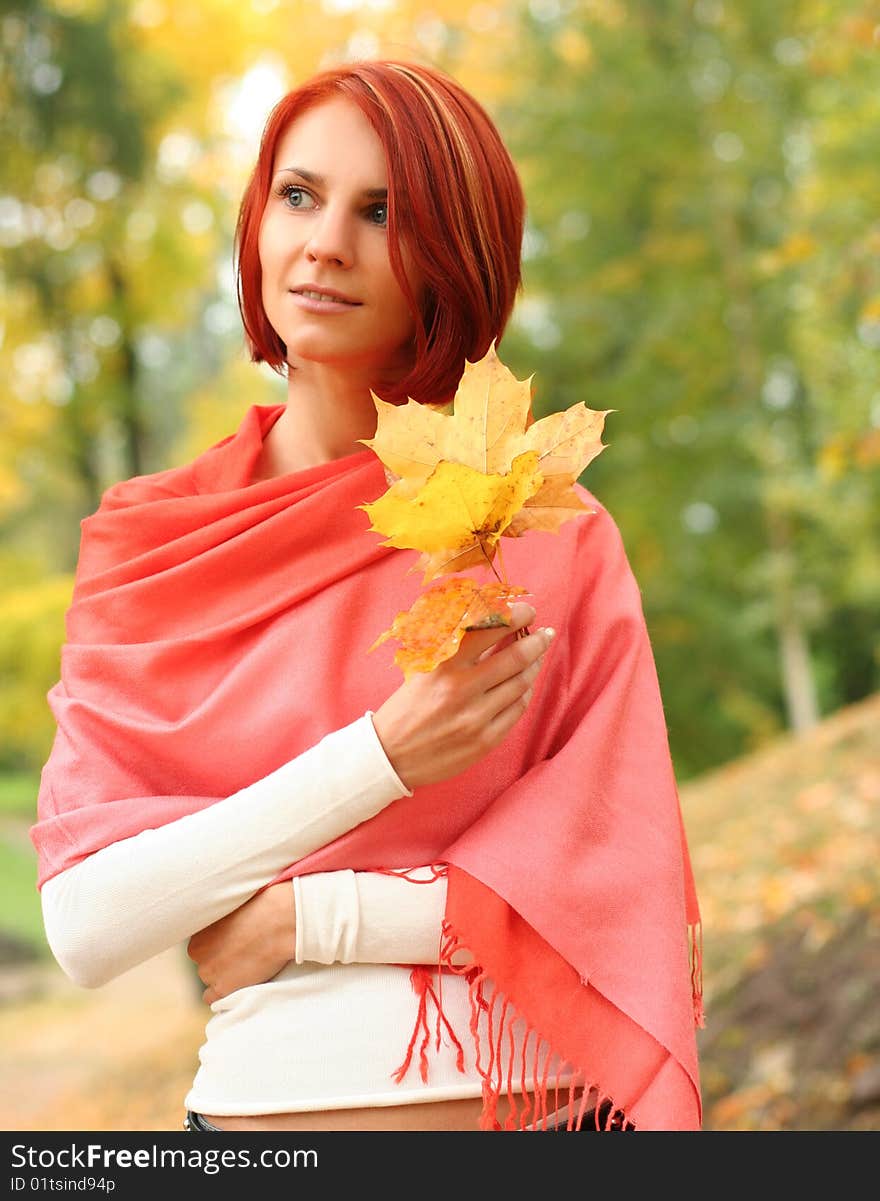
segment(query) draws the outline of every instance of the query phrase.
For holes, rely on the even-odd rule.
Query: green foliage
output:
[[[511,366],[535,372],[544,411],[580,402],[616,410],[606,421],[606,450],[582,480],[617,517],[643,592],[679,775],[689,776],[750,749],[790,724],[796,726],[880,687],[880,560],[880,392],[880,248],[876,223],[880,178],[869,164],[879,160],[875,47],[861,26],[807,0],[731,5],[634,0],[624,5],[524,6],[522,40],[531,51],[518,59],[520,88],[501,120],[522,170],[529,203],[525,296],[503,348]]]
[[[35,949],[39,954],[48,958],[51,954],[47,944],[43,924],[39,893],[36,887],[36,861],[34,853],[18,839],[0,837],[0,911],[2,915],[2,932],[20,939]]]
[[[39,774],[35,772],[4,772],[0,777],[0,817],[15,817],[33,820],[36,813],[36,803],[40,780]]]
[[[70,602],[73,580],[67,576],[49,578],[0,594],[0,727],[3,731],[0,770],[23,769],[37,770],[49,755],[55,730],[54,718],[46,702],[46,694],[59,678],[60,649],[64,638],[64,614]]]
[[[0,452],[0,518],[52,545],[52,532],[45,529],[45,510],[64,513],[63,538],[75,547],[75,523],[97,508],[103,489],[118,478],[147,472],[156,441],[160,450],[175,435],[181,396],[204,365],[195,354],[175,354],[175,341],[194,343],[205,294],[213,291],[222,196],[216,188],[197,186],[173,165],[160,172],[157,162],[170,114],[186,100],[188,88],[176,62],[145,44],[125,5],[64,6],[21,0],[7,9],[0,38],[0,97],[9,120],[0,157],[0,183],[4,196],[4,275],[9,297],[0,310],[6,333],[0,345],[0,414],[10,434]],[[155,374],[164,365],[160,388]]]

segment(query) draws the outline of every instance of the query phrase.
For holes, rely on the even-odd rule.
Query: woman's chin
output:
[[[404,361],[399,353],[393,349],[383,348],[328,345],[329,340],[324,341],[300,339],[292,339],[286,346],[286,362],[293,371],[313,368],[330,369],[370,379],[372,387],[376,390],[393,387],[412,367],[411,358]]]

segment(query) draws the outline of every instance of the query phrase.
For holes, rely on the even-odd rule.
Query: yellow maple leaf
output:
[[[510,625],[510,602],[527,594],[525,588],[493,582],[481,585],[467,577],[450,577],[435,583],[420,596],[409,610],[397,614],[391,627],[379,637],[370,649],[374,649],[391,637],[400,643],[393,659],[407,678],[415,672],[427,672],[456,653],[466,631]]]
[[[378,416],[375,437],[362,440],[382,461],[390,488],[377,501],[359,506],[370,516],[372,531],[387,535],[384,545],[421,551],[420,558],[410,570],[423,570],[425,582],[474,567],[491,567],[502,536],[520,537],[530,529],[555,532],[570,518],[593,512],[573,489],[579,475],[604,448],[601,438],[607,413],[579,404],[535,422],[531,417],[531,380],[520,381],[500,362],[493,343],[483,360],[467,362],[450,411],[409,401],[404,405],[387,404],[373,394]],[[503,603],[527,591],[500,578],[499,584],[478,585],[470,579],[452,579],[434,585],[376,641],[373,648],[392,636],[403,643],[394,659],[405,672],[428,671],[457,651],[466,625],[461,613],[482,598],[493,623],[506,624]]]
[[[518,455],[506,475],[487,474],[456,462],[441,461],[419,488],[404,478],[395,484],[377,501],[365,506],[373,524],[372,528],[389,535],[384,545],[422,550],[426,581],[439,574],[463,569],[463,562],[489,564],[501,534],[529,497],[541,490],[543,476],[537,468],[538,455],[535,450]]]
[[[531,380],[518,381],[500,361],[493,344],[486,356],[475,363],[467,362],[453,401],[453,413],[449,414],[410,399],[403,406],[386,403],[373,394],[378,416],[376,436],[361,441],[373,450],[391,472],[414,483],[424,482],[440,461],[456,462],[487,474],[503,474],[509,471],[514,456],[532,447],[518,444],[531,412]]]
[[[555,533],[566,519],[591,511],[573,489],[577,477],[604,447],[601,440],[605,416],[614,410],[596,411],[582,403],[531,424],[531,380],[518,381],[499,359],[493,343],[484,359],[466,365],[449,414],[409,401],[403,406],[388,404],[374,395],[378,428],[373,438],[361,440],[383,461],[392,486],[380,500],[361,506],[370,516],[372,530],[389,536],[385,544],[423,551],[413,570],[422,569],[426,582],[438,575],[491,563],[501,536],[520,537],[531,528]]]
[[[519,537],[530,529],[543,530],[556,533],[563,522],[582,513],[594,512],[575,493],[573,487],[576,477],[567,474],[552,476],[546,480],[534,495],[526,499],[521,510],[513,516],[508,526],[503,532],[504,536]]]
[[[554,413],[532,424],[524,433],[522,439],[522,449],[534,449],[538,452],[540,467],[546,477],[571,474],[575,479],[604,448],[601,442],[605,416],[614,410],[598,411],[587,408],[585,404],[577,404],[568,409]]]

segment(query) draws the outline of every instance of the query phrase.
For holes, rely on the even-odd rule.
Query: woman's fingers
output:
[[[516,640],[502,650],[484,660],[478,667],[480,685],[484,691],[489,692],[539,662],[549,647],[555,632],[551,629],[541,629],[523,638]]]
[[[534,683],[540,670],[541,660],[537,660],[522,671],[506,679],[485,693],[485,707],[483,720],[487,724],[512,707],[516,708],[518,712],[524,712],[531,697]]]
[[[514,635],[535,620],[535,609],[524,601],[511,605],[510,625],[466,633],[456,654],[429,673],[413,674],[373,714],[373,726],[392,766],[410,790],[453,776],[472,765],[496,746],[527,708],[542,657],[550,643],[552,631],[542,630],[532,634]]]
[[[508,696],[508,703],[504,704],[486,723],[484,729],[484,735],[489,745],[493,746],[503,741],[512,728],[527,711],[533,695],[534,687],[529,685],[524,691],[511,691]]]
[[[457,652],[451,661],[462,666],[468,666],[477,663],[484,654],[505,638],[534,621],[536,613],[533,607],[523,602],[515,602],[510,608],[510,622],[508,626],[494,627],[484,630],[471,631],[465,634]]]

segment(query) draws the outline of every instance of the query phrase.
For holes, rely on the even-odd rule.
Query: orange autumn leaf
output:
[[[428,672],[457,652],[464,634],[471,630],[508,626],[510,622],[510,602],[527,594],[525,588],[492,582],[481,585],[468,577],[451,577],[435,583],[418,598],[409,610],[397,614],[390,629],[384,632],[371,647],[371,651],[391,637],[400,643],[393,659],[407,678],[415,672]]]

